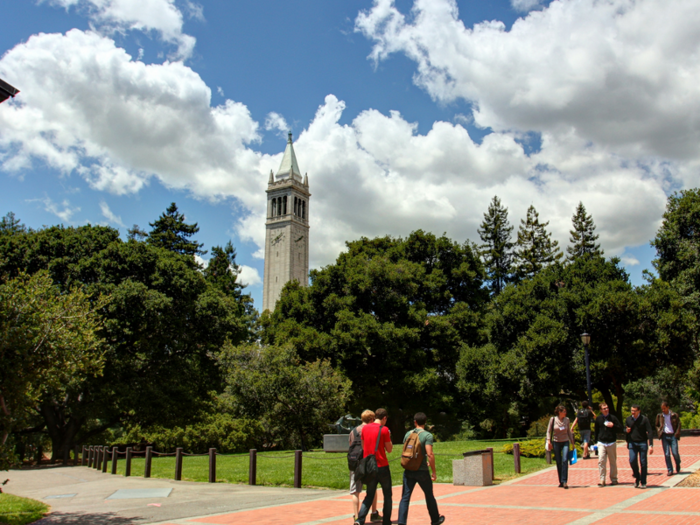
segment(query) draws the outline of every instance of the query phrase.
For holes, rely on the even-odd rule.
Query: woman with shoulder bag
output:
[[[559,481],[559,487],[568,489],[568,467],[569,451],[573,449],[574,443],[574,438],[569,419],[566,415],[566,408],[562,405],[555,407],[555,416],[550,419],[547,431],[545,449],[554,452]]]

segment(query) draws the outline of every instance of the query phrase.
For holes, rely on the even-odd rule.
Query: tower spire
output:
[[[280,180],[290,178],[301,182],[302,180],[301,172],[298,165],[293,145],[293,138],[291,130],[288,133],[288,139],[281,164],[276,174],[276,180]]]

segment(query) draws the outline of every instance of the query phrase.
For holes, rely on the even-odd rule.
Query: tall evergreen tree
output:
[[[207,252],[201,250],[202,244],[189,238],[199,231],[198,223],[190,224],[185,223],[185,216],[179,212],[174,201],[161,216],[153,223],[149,223],[152,229],[147,238],[148,244],[181,254],[190,255],[194,256],[196,254],[202,255]]]
[[[560,260],[563,255],[556,240],[552,240],[551,235],[546,229],[550,222],[540,223],[538,213],[532,204],[528,209],[526,219],[521,221],[514,256],[517,277],[521,279],[531,278],[544,268]]]
[[[512,250],[514,245],[511,241],[511,235],[513,228],[508,221],[508,209],[503,207],[499,198],[495,196],[491,202],[478,231],[481,239],[484,244],[480,246],[481,253],[490,283],[490,289],[493,295],[499,294],[511,279],[513,255]]]
[[[212,256],[207,267],[204,271],[205,278],[216,287],[228,295],[237,297],[241,295],[241,291],[245,286],[237,282],[237,278],[240,268],[236,263],[236,251],[231,242],[229,241],[224,248],[217,246],[212,247]]]
[[[15,214],[12,212],[8,212],[0,221],[0,235],[12,235],[20,233],[25,233],[27,230],[26,226],[22,224],[20,220],[16,218]]]
[[[571,235],[570,240],[571,245],[567,247],[567,259],[571,261],[586,255],[596,256],[602,256],[604,252],[600,249],[600,245],[595,242],[600,236],[594,233],[596,228],[591,215],[588,215],[582,202],[580,201],[572,218],[573,228],[570,232]]]

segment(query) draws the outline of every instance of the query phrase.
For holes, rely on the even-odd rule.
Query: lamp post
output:
[[[591,336],[586,331],[581,335],[581,339],[584,345],[585,351],[586,378],[587,380],[587,390],[588,400],[589,406],[592,406],[591,384],[590,369],[589,347]]]

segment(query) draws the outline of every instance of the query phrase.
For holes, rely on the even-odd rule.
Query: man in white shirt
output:
[[[662,413],[656,415],[656,428],[658,437],[661,441],[663,447],[667,469],[667,475],[672,477],[673,473],[672,454],[675,461],[676,473],[680,473],[680,468],[681,462],[678,447],[678,440],[680,439],[681,425],[680,417],[675,412],[671,411],[668,401],[662,401],[661,406]]]

